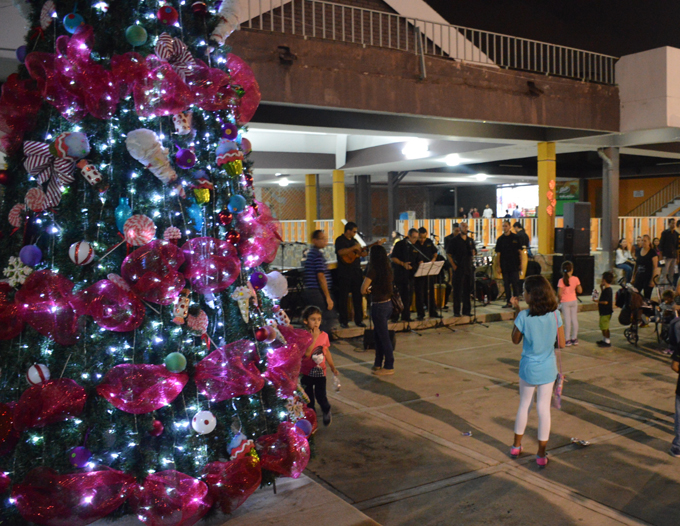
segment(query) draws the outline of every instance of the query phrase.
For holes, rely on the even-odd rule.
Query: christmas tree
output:
[[[251,70],[224,42],[238,26],[231,0],[206,3],[111,0],[18,2],[31,30],[17,54],[23,66],[4,83],[0,100],[0,127],[8,168],[2,175],[4,194],[1,211],[0,266],[4,279],[0,284],[0,491],[2,498],[2,524],[85,525],[102,518],[134,514],[147,524],[190,525],[217,509],[228,514],[277,475],[299,477],[309,458],[308,437],[316,425],[316,416],[302,405],[297,384],[301,355],[310,343],[308,333],[293,329],[277,303],[287,290],[285,278],[266,266],[274,260],[280,239],[279,228],[265,204],[254,201],[248,141],[242,135],[261,98]]]

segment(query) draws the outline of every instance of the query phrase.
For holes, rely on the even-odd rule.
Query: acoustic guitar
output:
[[[343,262],[349,265],[353,263],[357,258],[361,257],[361,253],[364,251],[368,251],[372,246],[379,245],[386,243],[386,238],[382,238],[377,241],[371,244],[361,248],[361,245],[357,244],[351,247],[352,251],[340,257]]]

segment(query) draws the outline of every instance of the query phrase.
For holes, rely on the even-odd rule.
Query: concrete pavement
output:
[[[316,455],[307,468],[308,475],[382,525],[515,524],[634,524],[675,525],[680,517],[680,461],[667,454],[672,439],[675,378],[666,356],[660,355],[652,329],[640,329],[640,348],[634,348],[623,339],[623,328],[613,321],[613,348],[600,350],[593,343],[600,338],[596,312],[580,313],[580,345],[563,350],[563,366],[567,379],[562,411],[553,410],[549,467],[540,470],[534,462],[536,447],[536,414],[532,411],[524,442],[525,452],[517,461],[507,457],[518,400],[518,367],[521,348],[510,343],[511,321],[499,321],[486,326],[458,326],[455,334],[446,329],[432,329],[415,334],[398,334],[394,376],[379,378],[370,374],[373,351],[362,352],[360,339],[340,341],[333,345],[334,359],[342,374],[342,390],[331,396],[334,419],[332,426],[319,429],[315,443]],[[571,444],[573,437],[592,442],[588,448]],[[335,524],[319,516],[318,524]]]

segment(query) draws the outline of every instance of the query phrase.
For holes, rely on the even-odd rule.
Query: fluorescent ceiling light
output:
[[[289,185],[289,181],[290,182],[288,178],[281,178],[278,182],[278,183],[281,187],[285,187]]]
[[[488,177],[488,175],[483,173],[479,173],[475,175],[476,180],[481,181],[485,181]]]
[[[451,154],[450,154],[445,157],[445,163],[449,166],[456,166],[460,165],[460,158],[459,154],[455,153]]]
[[[429,156],[429,146],[427,141],[422,139],[417,139],[412,141],[407,142],[402,150],[402,153],[406,159],[417,159]]]

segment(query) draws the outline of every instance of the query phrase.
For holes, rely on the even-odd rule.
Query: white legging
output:
[[[538,441],[547,441],[549,438],[551,423],[550,407],[554,381],[548,384],[534,385],[529,384],[520,378],[520,402],[516,418],[514,433],[518,435],[523,435],[527,426],[528,416],[530,410],[533,397],[535,390],[537,394],[536,406],[538,415]]]
[[[578,329],[579,329],[577,313],[578,309],[577,301],[562,302],[560,305],[560,309],[564,320],[565,338],[568,341],[577,339],[578,335]]]

